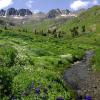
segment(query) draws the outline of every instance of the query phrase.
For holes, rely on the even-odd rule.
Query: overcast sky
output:
[[[64,9],[79,10],[77,9],[87,8],[95,5],[99,5],[100,4],[100,0],[0,0],[0,9],[5,9],[10,7],[14,7],[18,9],[21,8],[27,8],[31,9],[31,10],[36,12],[40,11],[47,12],[48,10],[56,8]]]

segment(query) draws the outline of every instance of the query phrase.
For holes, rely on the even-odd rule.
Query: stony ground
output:
[[[81,61],[78,61],[71,65],[71,68],[70,68],[66,70],[65,69],[64,75],[64,79],[66,83],[70,85],[77,95],[76,100],[83,100],[84,96],[91,96],[92,98],[92,100],[100,100],[100,73],[97,73],[96,71],[96,73],[91,70],[90,65],[90,60],[94,54],[93,51],[86,51],[85,55]]]

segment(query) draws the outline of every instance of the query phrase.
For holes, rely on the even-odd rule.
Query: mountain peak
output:
[[[0,10],[0,16],[23,16],[32,15],[32,12],[28,9],[20,9],[18,10],[14,8],[10,8],[6,10],[3,10],[5,9]]]

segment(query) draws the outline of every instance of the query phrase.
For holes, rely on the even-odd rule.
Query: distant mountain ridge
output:
[[[65,10],[55,9],[50,10],[47,14],[47,17],[50,18],[54,18],[60,15],[69,15],[67,14],[71,13],[71,11],[67,9]]]
[[[0,16],[21,16],[32,15],[32,12],[28,9],[20,9],[18,10],[14,8],[10,8],[6,10],[2,9],[0,11]]]
[[[10,8],[6,10],[2,9],[0,11],[0,17],[9,17],[13,18],[22,19],[31,18],[35,20],[47,19],[58,18],[59,19],[60,18],[64,18],[77,17],[77,14],[75,14],[69,10],[68,9],[62,10],[58,8],[57,9],[53,9],[49,11],[48,12],[48,13],[41,12],[35,13],[28,9],[23,9],[25,8],[20,9]]]

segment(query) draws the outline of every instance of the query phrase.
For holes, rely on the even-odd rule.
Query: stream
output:
[[[76,94],[76,100],[100,100],[100,73],[96,73],[92,71],[91,66],[90,68],[91,64],[90,61],[94,54],[94,52],[92,51],[86,51],[84,56],[82,60],[78,61],[73,64],[72,64],[70,68],[64,71],[64,75],[63,76],[65,83],[71,87],[74,91]],[[85,99],[86,98],[88,99]]]

